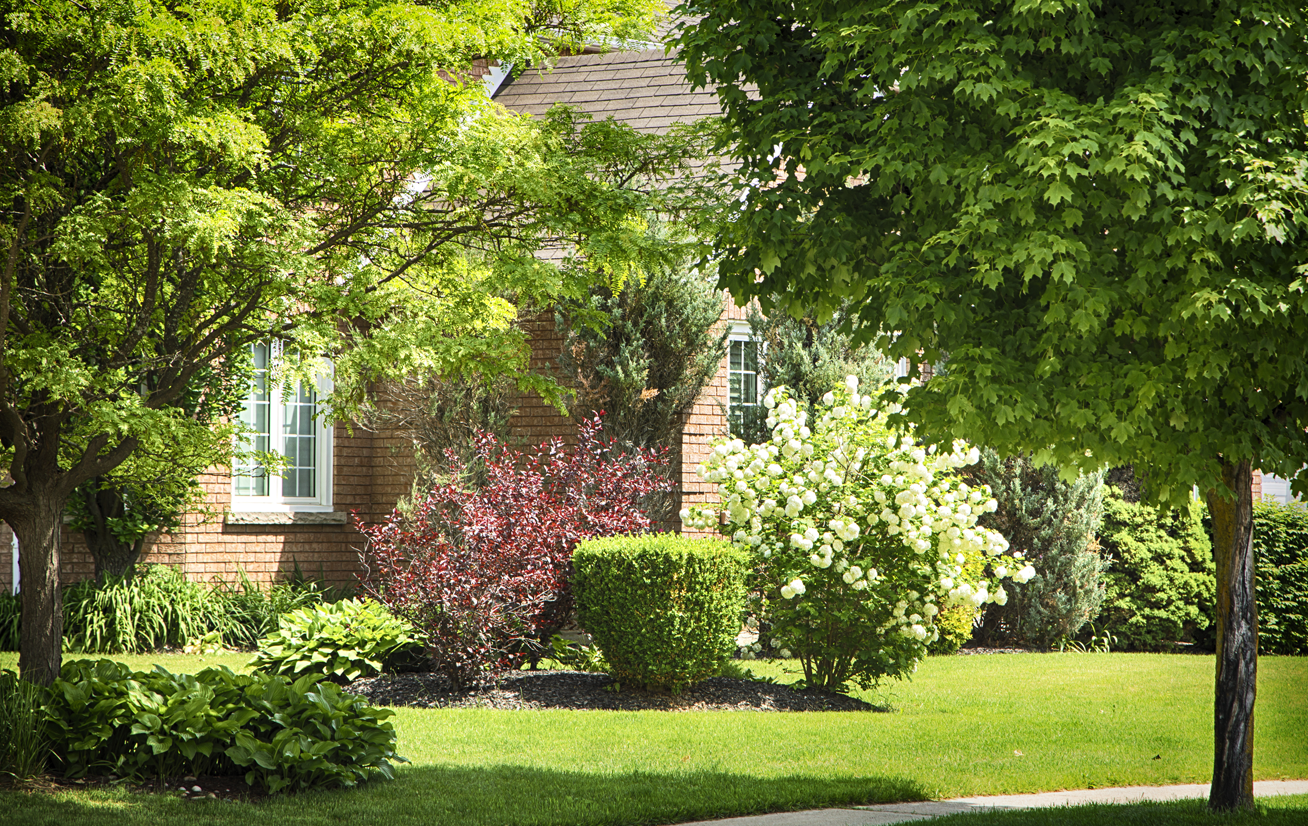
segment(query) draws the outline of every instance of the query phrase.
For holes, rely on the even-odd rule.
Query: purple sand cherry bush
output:
[[[410,621],[424,639],[433,668],[464,688],[547,653],[551,637],[571,615],[571,556],[576,543],[589,538],[649,532],[653,523],[642,506],[647,496],[673,486],[662,473],[663,453],[642,449],[623,454],[601,436],[601,420],[597,417],[580,424],[576,449],[568,450],[558,438],[525,455],[507,447],[485,432],[477,436],[476,457],[484,469],[484,483],[472,490],[453,482],[438,486],[417,501],[408,515],[396,511],[386,523],[359,528],[366,535],[364,590],[396,615]],[[450,452],[454,480],[462,477],[463,466]]]
[[[851,681],[866,688],[886,677],[902,678],[913,671],[939,633],[935,619],[946,606],[1008,601],[1001,580],[1028,581],[1036,572],[1017,555],[1005,555],[1009,543],[999,533],[976,525],[979,514],[996,509],[988,487],[971,487],[953,472],[977,459],[977,451],[959,440],[948,453],[917,445],[910,435],[890,430],[872,395],[860,395],[856,376],[823,397],[815,428],[784,386],[770,391],[765,399],[771,440],[751,447],[738,440],[720,441],[700,470],[701,478],[716,484],[722,506],[682,510],[683,520],[700,529],[715,528],[755,556],[756,590],[778,654],[800,659],[806,686],[839,689]],[[988,571],[988,575],[970,576],[967,569]]]

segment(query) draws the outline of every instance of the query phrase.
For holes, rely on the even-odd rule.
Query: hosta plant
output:
[[[348,683],[360,677],[372,676],[392,666],[406,664],[421,656],[422,647],[413,627],[408,621],[394,616],[381,604],[372,600],[351,599],[299,608],[282,615],[277,632],[261,640],[251,666],[257,670],[295,678],[308,674],[321,674],[333,682]]]
[[[548,654],[550,637],[566,622],[572,608],[570,581],[572,550],[579,541],[595,537],[647,532],[653,525],[643,506],[650,494],[670,489],[671,484],[661,473],[662,453],[641,449],[624,454],[602,437],[598,416],[579,425],[578,445],[570,451],[557,439],[526,455],[510,449],[485,432],[477,437],[476,453],[484,483],[472,490],[453,483],[437,486],[416,502],[408,515],[396,512],[382,525],[360,527],[368,540],[362,557],[366,566],[365,591],[414,625],[424,637],[433,668],[463,687]],[[455,480],[464,476],[462,464],[451,454]]]
[[[722,506],[683,510],[683,520],[700,529],[713,527],[756,556],[755,591],[760,594],[775,650],[801,659],[806,685],[837,689],[852,681],[866,687],[885,677],[901,678],[911,672],[940,634],[935,619],[946,606],[1007,601],[1003,579],[1025,582],[1036,572],[1017,555],[1005,556],[1009,544],[999,533],[977,526],[978,515],[996,507],[987,487],[970,487],[954,470],[976,460],[976,450],[956,441],[949,452],[919,446],[909,434],[892,431],[871,395],[861,395],[853,376],[823,397],[814,426],[784,386],[771,390],[765,399],[771,440],[748,447],[741,440],[720,441],[700,470],[702,478],[716,484]]]
[[[275,674],[237,674],[224,667],[204,669],[194,675],[173,674],[158,666],[146,673],[107,660],[66,662],[47,695],[47,725],[55,756],[65,776],[107,775],[128,780],[162,779],[204,774],[240,776],[252,787],[270,793],[353,786],[375,777],[393,778],[392,762],[406,762],[395,753],[396,732],[388,719],[392,711],[370,707],[363,698],[347,693],[315,674],[291,680]]]

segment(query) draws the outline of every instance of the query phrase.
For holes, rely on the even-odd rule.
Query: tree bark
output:
[[[144,538],[129,542],[120,541],[114,534],[107,521],[112,518],[123,518],[126,514],[126,504],[121,491],[113,487],[103,488],[97,483],[88,491],[85,485],[73,495],[84,497],[91,524],[83,528],[82,532],[95,565],[95,581],[103,586],[109,577],[117,579],[130,579],[144,546]]]
[[[1222,461],[1223,480],[1235,498],[1224,498],[1219,490],[1208,491],[1207,499],[1213,526],[1213,547],[1216,570],[1217,598],[1216,618],[1217,648],[1214,729],[1215,757],[1209,804],[1211,811],[1254,808],[1252,766],[1257,653],[1257,610],[1254,587],[1252,469],[1248,460],[1233,465]]]
[[[21,617],[19,670],[23,680],[42,685],[49,685],[57,678],[61,667],[62,641],[62,594],[60,582],[60,539],[64,501],[55,496],[45,497],[32,497],[33,507],[6,517],[19,540],[21,587]]]

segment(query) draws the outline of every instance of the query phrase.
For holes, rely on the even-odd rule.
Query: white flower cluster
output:
[[[979,451],[957,441],[949,452],[919,446],[910,436],[888,430],[870,395],[859,395],[857,378],[850,376],[842,387],[823,396],[820,419],[811,431],[806,414],[783,387],[772,390],[765,399],[772,438],[765,444],[748,446],[738,439],[720,442],[699,470],[701,478],[716,485],[725,519],[716,508],[685,509],[680,515],[687,525],[701,529],[717,529],[730,536],[735,545],[772,560],[783,580],[779,593],[787,602],[805,596],[806,580],[831,570],[841,583],[890,608],[883,632],[894,630],[924,643],[937,637],[933,619],[946,604],[1006,603],[1007,594],[997,580],[1025,581],[1036,573],[1030,564],[1013,573],[997,559],[1009,546],[1001,534],[976,524],[979,516],[998,507],[987,486],[973,488],[949,472],[977,461]],[[966,582],[963,571],[969,564],[989,559],[995,581]],[[889,579],[876,566],[886,567],[887,554],[905,569]],[[889,580],[915,583],[906,595],[890,593]]]

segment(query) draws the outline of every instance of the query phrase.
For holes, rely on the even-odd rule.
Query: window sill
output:
[[[224,515],[224,525],[343,525],[348,523],[350,514],[343,512],[316,512],[312,511],[274,512],[228,511]]]

